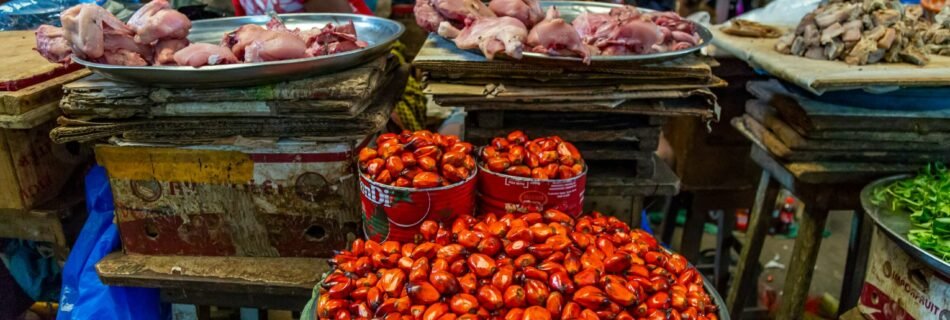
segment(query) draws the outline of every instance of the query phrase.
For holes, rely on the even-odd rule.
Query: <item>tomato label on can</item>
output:
[[[470,178],[453,185],[436,188],[419,190],[385,185],[368,179],[361,175],[360,180],[361,202],[363,212],[364,232],[366,238],[378,241],[394,240],[404,242],[412,242],[418,231],[418,227],[421,222],[427,219],[439,221],[449,221],[459,214],[472,214],[475,204],[475,173]]]

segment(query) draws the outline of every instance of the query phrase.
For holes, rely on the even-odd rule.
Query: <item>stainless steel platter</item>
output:
[[[691,54],[711,43],[713,37],[711,32],[704,26],[698,23],[690,21],[694,24],[697,33],[701,39],[701,43],[696,46],[681,50],[658,53],[635,55],[609,56],[602,56],[596,55],[591,57],[592,64],[596,64],[599,62],[644,62],[668,60]],[[546,10],[552,6],[556,6],[562,18],[568,23],[572,22],[575,18],[583,13],[607,13],[613,8],[623,6],[618,4],[595,2],[569,1],[541,1],[542,9]],[[583,59],[576,57],[551,56],[539,53],[525,52],[523,55],[523,60],[551,60],[570,61],[581,63]],[[642,8],[637,8],[642,12],[651,12],[655,10]]]
[[[862,205],[864,209],[871,218],[897,245],[914,258],[946,277],[950,277],[950,264],[939,257],[917,246],[908,239],[907,235],[912,226],[907,213],[894,212],[888,208],[876,206],[870,201],[874,190],[896,181],[913,177],[909,175],[899,175],[878,180],[870,184],[863,189],[860,196]]]
[[[325,56],[258,63],[247,63],[211,66],[196,68],[185,66],[145,66],[141,67],[123,66],[95,63],[72,57],[74,61],[109,79],[160,87],[221,87],[244,86],[296,79],[319,74],[325,74],[345,69],[368,62],[388,52],[392,43],[404,32],[405,28],[401,23],[387,19],[363,15],[347,14],[303,14],[281,14],[281,18],[289,28],[309,29],[313,27],[322,27],[329,22],[338,25],[353,21],[357,31],[358,40],[366,41],[369,45],[362,49]],[[188,39],[193,42],[219,43],[225,34],[245,24],[253,24],[264,25],[271,19],[267,16],[247,16],[194,21]]]

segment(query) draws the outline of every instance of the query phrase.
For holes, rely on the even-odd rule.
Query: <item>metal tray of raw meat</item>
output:
[[[328,23],[339,25],[353,21],[357,31],[357,38],[368,43],[367,47],[352,51],[317,57],[265,62],[207,66],[196,68],[188,66],[122,66],[89,62],[73,56],[74,61],[109,79],[159,87],[228,87],[254,85],[272,82],[289,80],[338,71],[362,64],[389,52],[392,43],[404,32],[405,28],[401,23],[387,19],[363,15],[347,14],[314,14],[304,13],[279,15],[289,29],[299,28],[305,30],[315,27],[321,28]],[[245,24],[253,24],[264,25],[270,20],[270,16],[246,16],[228,18],[194,21],[188,39],[193,42],[219,43],[225,34],[232,31]]]
[[[912,227],[911,222],[906,212],[895,212],[886,207],[874,205],[871,200],[876,189],[884,187],[896,181],[913,178],[906,174],[881,179],[871,183],[861,191],[860,198],[863,207],[869,216],[875,223],[880,228],[901,248],[909,255],[946,277],[950,277],[950,262],[944,260],[940,257],[926,250],[921,248],[909,240],[907,236]]]
[[[698,45],[682,50],[646,54],[632,55],[608,56],[595,55],[591,57],[592,64],[597,64],[597,62],[643,62],[665,60],[669,60],[696,52],[710,43],[713,37],[711,32],[704,26],[698,23],[691,21],[694,25],[697,33],[700,37],[701,41]],[[556,6],[562,19],[569,23],[573,22],[575,18],[583,13],[607,13],[613,8],[623,6],[619,4],[596,2],[568,1],[541,1],[542,10],[546,11],[550,6]],[[526,52],[523,55],[523,60],[557,60],[582,62],[582,58],[576,57],[552,56],[540,53]],[[642,8],[637,8],[642,12],[651,12],[655,10]]]

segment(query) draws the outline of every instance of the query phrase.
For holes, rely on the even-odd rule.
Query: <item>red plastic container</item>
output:
[[[474,214],[477,173],[467,179],[452,185],[442,187],[426,189],[419,189],[390,186],[373,181],[360,174],[360,185],[363,216],[363,225],[365,237],[379,242],[389,240],[404,242],[413,242],[415,235],[419,233],[418,227],[420,223],[427,219],[450,222],[459,214]]]
[[[542,180],[512,176],[490,171],[480,165],[478,170],[479,188],[479,212],[486,213],[506,213],[511,212],[515,213],[538,212],[548,209],[556,209],[576,217],[582,213],[587,171],[586,165],[582,174],[569,179],[556,179]]]

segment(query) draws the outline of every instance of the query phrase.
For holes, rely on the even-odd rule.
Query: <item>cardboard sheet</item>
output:
[[[930,55],[930,64],[920,66],[904,63],[883,63],[859,66],[853,66],[840,61],[815,60],[779,53],[773,49],[777,39],[766,39],[748,38],[729,35],[719,31],[719,25],[710,28],[713,34],[713,45],[768,72],[772,75],[793,83],[815,94],[821,94],[827,91],[854,89],[868,87],[886,87],[899,86],[903,87],[922,86],[950,86],[950,57]]]

